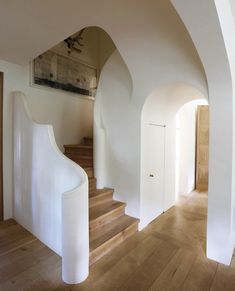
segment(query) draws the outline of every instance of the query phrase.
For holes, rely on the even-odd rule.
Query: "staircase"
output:
[[[89,220],[90,242],[90,265],[94,263],[111,250],[137,231],[138,229],[138,220],[129,216],[125,215],[125,203],[120,202],[113,200],[113,189],[107,188],[96,190],[96,178],[94,177],[93,162],[93,139],[86,136],[83,140],[83,144],[73,145],[65,145],[64,147],[66,156],[81,166],[87,173],[89,180]]]

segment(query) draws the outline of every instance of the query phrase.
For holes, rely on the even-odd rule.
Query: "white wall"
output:
[[[13,132],[14,142],[14,219],[38,238],[45,244],[62,257],[62,275],[64,281],[71,284],[81,282],[87,278],[89,270],[89,234],[88,201],[88,177],[83,169],[63,155],[58,149],[54,139],[53,128],[49,125],[44,125],[36,124],[31,118],[27,104],[22,93],[14,93],[14,128]]]
[[[228,1],[230,2],[226,1],[225,5],[224,5],[218,1],[216,1],[217,10],[219,11],[219,17],[225,41],[229,62],[231,70],[231,76],[233,84],[233,141],[235,137],[235,120],[234,116],[235,108],[235,85],[234,87],[235,79],[235,43],[234,39],[230,37],[234,33],[235,27],[235,4],[233,0]],[[231,221],[231,228],[229,229],[229,233],[231,230],[231,237],[228,238],[233,242],[230,245],[230,256],[234,252],[235,240],[235,154],[233,154],[233,159],[232,188],[232,197],[230,196],[226,199],[229,203],[227,207],[230,218],[231,219],[228,224],[228,226]],[[233,153],[235,152],[235,142],[233,142]]]
[[[31,86],[31,65],[21,66],[0,60],[0,71],[4,72],[4,97],[3,146],[4,156],[3,160],[4,174],[4,219],[12,218],[12,125],[12,101],[11,92],[19,90],[25,93],[28,104],[33,117],[38,123],[49,124],[53,126],[56,142],[62,152],[64,144],[76,144],[81,142],[83,137],[93,135],[93,108],[94,102],[91,97],[89,100],[85,96],[39,86]],[[82,54],[72,56],[100,69],[103,65],[114,49],[114,45],[106,33],[102,29],[94,27],[90,27],[84,38],[86,46]],[[67,53],[63,44],[59,44],[64,48],[59,52]]]
[[[128,123],[130,136],[133,140],[128,148],[130,158],[133,162],[132,166],[126,169],[128,175],[136,197],[139,197],[139,188],[136,184],[139,180],[140,150],[139,142],[140,132],[140,120],[137,118],[146,99],[157,87],[174,82],[182,82],[199,89],[205,96],[207,92],[207,77],[210,96],[211,128],[210,139],[211,143],[210,154],[209,216],[208,225],[208,256],[221,262],[229,263],[234,248],[233,215],[235,200],[232,194],[234,187],[234,167],[235,161],[233,136],[235,135],[233,117],[234,113],[233,90],[234,75],[235,45],[233,38],[234,29],[231,11],[228,0],[209,0],[173,0],[169,1],[161,0],[156,1],[150,0],[145,1],[127,0],[114,1],[104,0],[95,2],[86,0],[59,2],[55,0],[34,2],[26,0],[19,1],[13,0],[3,2],[0,12],[0,29],[2,29],[0,55],[3,59],[26,64],[30,60],[68,36],[86,26],[96,25],[101,27],[107,31],[114,41],[129,70],[133,83],[133,111]],[[197,53],[198,52],[206,72],[206,78]],[[187,27],[190,37],[183,25],[181,19]]]
[[[234,122],[235,122],[234,115],[235,110],[234,103],[235,62],[235,42],[231,35],[233,35],[235,30],[233,18],[230,4],[228,0],[221,1],[219,0],[211,1],[197,0],[171,0],[180,16],[183,20],[193,40],[204,66],[207,75],[210,98],[210,139],[209,180],[208,205],[207,238],[207,257],[225,264],[230,264],[234,248],[235,237],[234,233],[234,188],[235,174],[234,167],[235,163]],[[210,35],[210,41],[207,40]]]
[[[196,123],[197,117],[196,117],[198,105],[209,104],[205,101],[201,100],[198,100],[187,103],[177,112],[176,121],[176,177],[176,195],[183,195],[187,194],[191,192],[195,189],[196,161]]]
[[[7,219],[12,217],[12,197],[13,193],[12,184],[12,153],[13,149],[12,138],[12,97],[11,93],[14,91],[21,91],[27,94],[27,100],[33,117],[37,122],[42,123],[51,124],[54,129],[56,142],[61,150],[63,150],[63,144],[76,143],[80,142],[83,136],[92,136],[93,110],[93,101],[91,100],[85,99],[81,96],[58,91],[34,88],[29,86],[29,66],[21,66],[9,63],[4,61],[0,61],[0,71],[4,72],[4,97],[3,104],[4,108],[3,121],[3,154],[4,198],[4,218]]]
[[[189,90],[185,90],[177,80],[184,80],[186,84],[192,84],[196,88],[200,88],[202,93],[207,97],[207,86],[203,69],[191,43],[182,25],[178,20],[173,9],[165,2],[160,1],[157,5],[153,21],[157,28],[149,39],[137,44],[138,38],[133,37],[131,42],[124,43],[126,47],[125,56],[128,60],[128,68],[118,52],[114,53],[104,67],[100,77],[99,93],[95,102],[95,107],[99,107],[99,111],[95,109],[95,116],[99,115],[94,128],[97,133],[101,127],[106,133],[105,149],[103,152],[106,168],[101,175],[96,171],[98,182],[103,181],[102,185],[115,188],[115,198],[127,203],[127,213],[136,217],[140,217],[140,200],[142,196],[140,192],[140,139],[141,109],[152,88],[155,93],[162,84],[176,84],[160,90],[159,104],[157,119],[169,119],[168,123],[172,122],[169,111],[180,109],[175,104],[181,105],[196,97],[190,95]],[[167,184],[167,190],[166,209],[170,207],[174,201],[175,187],[174,180],[175,174],[174,165],[168,167],[168,175],[173,182]],[[173,134],[168,133],[168,145],[172,143],[174,139]],[[143,47],[148,42],[148,54],[143,53],[147,50]],[[168,164],[175,158],[170,153]],[[146,23],[144,29],[154,29]],[[172,148],[168,146],[167,151],[172,154]],[[162,107],[166,113],[163,117]],[[136,58],[137,51],[139,56],[137,62]],[[151,64],[145,58],[151,59]]]
[[[136,138],[135,132],[132,132],[132,126],[129,118],[133,117],[134,111],[131,101],[132,87],[132,81],[128,70],[119,53],[116,50],[105,65],[100,77],[100,81],[95,103],[95,122],[94,126],[95,132],[95,150],[96,164],[99,169],[96,168],[97,185],[99,188],[106,187],[110,187],[115,189],[114,195],[115,199],[126,201],[128,210],[137,214],[138,198],[135,191],[137,186],[135,182],[137,169],[133,169],[136,157],[133,157],[132,152],[135,152],[135,145],[133,143]],[[102,137],[102,145],[99,144]],[[104,131],[104,135],[100,136]]]

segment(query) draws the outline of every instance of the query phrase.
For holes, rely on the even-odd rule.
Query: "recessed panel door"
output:
[[[165,127],[153,124],[146,124],[143,131],[143,156],[142,163],[143,161],[142,182],[143,180],[142,188],[142,224],[144,223],[146,225],[158,216],[164,211],[164,183],[165,161]]]

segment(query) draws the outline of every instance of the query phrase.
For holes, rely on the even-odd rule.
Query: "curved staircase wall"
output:
[[[55,141],[52,126],[48,125],[41,125],[34,122],[30,116],[23,93],[15,91],[14,96],[14,219],[32,233],[46,245],[62,257],[62,264],[63,280],[68,283],[77,283],[82,281],[88,276],[89,256],[89,237],[88,214],[88,179],[86,174],[83,169],[63,155],[58,148]]]

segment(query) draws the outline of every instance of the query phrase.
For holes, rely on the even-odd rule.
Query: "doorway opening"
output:
[[[207,100],[201,92],[194,88],[185,84],[175,84],[160,88],[154,92],[147,98],[142,110],[141,123],[141,178],[140,186],[141,190],[140,199],[140,229],[142,229],[164,212],[175,205],[179,192],[188,193],[195,189],[195,166],[196,156],[195,152],[196,148],[196,111],[199,104],[203,105],[207,104]],[[179,124],[180,120],[184,126],[188,130],[182,130],[181,135],[185,140],[179,140]],[[184,190],[180,190],[183,178],[185,183]],[[185,160],[186,147],[188,152],[188,156]],[[189,136],[183,136],[186,131]],[[181,120],[178,113],[181,112]],[[204,131],[202,135],[206,135]]]
[[[176,188],[176,199],[181,195],[185,195],[190,193],[194,190],[208,192],[208,167],[209,145],[209,107],[206,100],[196,100],[184,104],[177,113],[176,118],[176,180],[175,184]]]

